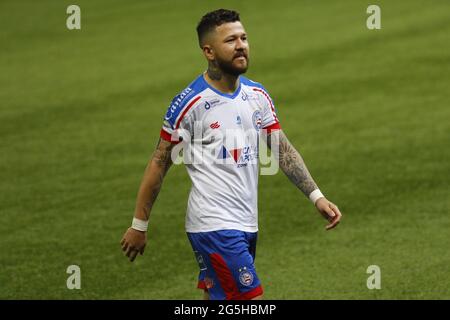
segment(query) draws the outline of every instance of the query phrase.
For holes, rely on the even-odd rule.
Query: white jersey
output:
[[[177,144],[181,139],[185,145],[183,152],[185,157],[192,157],[185,164],[192,183],[186,214],[186,232],[204,232],[228,229],[233,229],[249,232],[258,232],[258,215],[257,202],[259,138],[260,129],[275,130],[280,128],[272,100],[263,86],[242,76],[239,77],[239,86],[233,94],[221,93],[206,82],[202,74],[174,98],[168,109],[161,132],[161,138]],[[185,146],[194,146],[189,151]]]

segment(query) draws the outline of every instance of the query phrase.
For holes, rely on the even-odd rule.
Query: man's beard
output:
[[[221,59],[217,58],[216,59],[218,67],[225,73],[228,74],[238,77],[237,76],[246,72],[248,68],[249,64],[249,60],[247,56],[244,56],[246,59],[247,63],[245,67],[237,67],[233,65],[233,61],[237,57],[235,56],[232,61],[225,61]],[[237,54],[239,55],[237,56],[242,56],[242,55]]]

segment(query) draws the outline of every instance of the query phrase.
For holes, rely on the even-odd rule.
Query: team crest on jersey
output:
[[[239,269],[239,280],[242,285],[247,286],[251,286],[253,282],[254,278],[252,273],[246,269],[248,268],[246,267],[244,267]]]
[[[261,128],[262,122],[262,115],[260,111],[258,110],[254,112],[252,116],[252,121],[254,126],[257,131]]]

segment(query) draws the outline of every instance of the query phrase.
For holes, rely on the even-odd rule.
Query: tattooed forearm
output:
[[[209,60],[207,73],[211,80],[221,80],[222,76],[222,72],[218,66],[217,67],[217,62],[214,61],[210,61]]]
[[[162,173],[158,173],[158,179],[155,184],[154,184],[147,190],[150,192],[149,195],[150,198],[146,201],[144,205],[141,209],[143,214],[145,218],[145,220],[148,220],[151,210],[156,199],[160,191],[162,185],[163,179],[163,175]]]
[[[300,154],[288,140],[282,130],[272,131],[268,138],[268,147],[272,149],[272,144],[277,143],[278,145],[279,154],[274,156],[279,159],[279,165],[282,170],[291,181],[295,185],[308,197],[311,192],[318,188],[310,174]]]
[[[160,137],[158,144],[158,145],[152,157],[152,161],[155,161],[157,165],[161,167],[163,170],[164,175],[168,170],[172,163],[171,158],[171,153],[173,146],[174,145],[168,142],[164,141],[162,141]]]
[[[139,191],[136,206],[135,216],[145,220],[148,220],[153,205],[160,191],[163,181],[165,175],[169,169],[172,163],[171,158],[172,144],[168,142],[160,140],[156,149],[146,169]]]

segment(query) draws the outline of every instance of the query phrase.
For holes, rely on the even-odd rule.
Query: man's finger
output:
[[[326,209],[327,212],[330,217],[334,218],[335,216],[335,214],[332,208],[330,207],[332,206],[328,206]]]
[[[145,248],[145,244],[140,250],[140,254],[143,255]]]
[[[325,207],[323,211],[324,215],[325,218],[330,222],[335,218],[335,214],[331,208],[327,206],[328,207]]]
[[[337,226],[337,225],[340,221],[341,217],[340,215],[336,215],[335,219],[333,219],[333,220],[330,224],[326,226],[326,230],[329,230]]]
[[[334,222],[326,226],[326,230],[329,230],[335,228],[339,223],[339,221],[334,221]]]
[[[333,204],[332,203],[331,208],[337,215],[342,216],[342,214],[339,209],[336,205]]]
[[[129,258],[132,263],[135,259],[139,251],[137,249],[133,249],[132,251],[131,249],[131,253],[129,257]]]
[[[125,251],[128,249],[128,242],[125,241],[123,245],[122,246],[122,250]]]
[[[130,246],[127,251],[126,254],[127,257],[130,257],[130,254],[136,249],[132,246]]]

